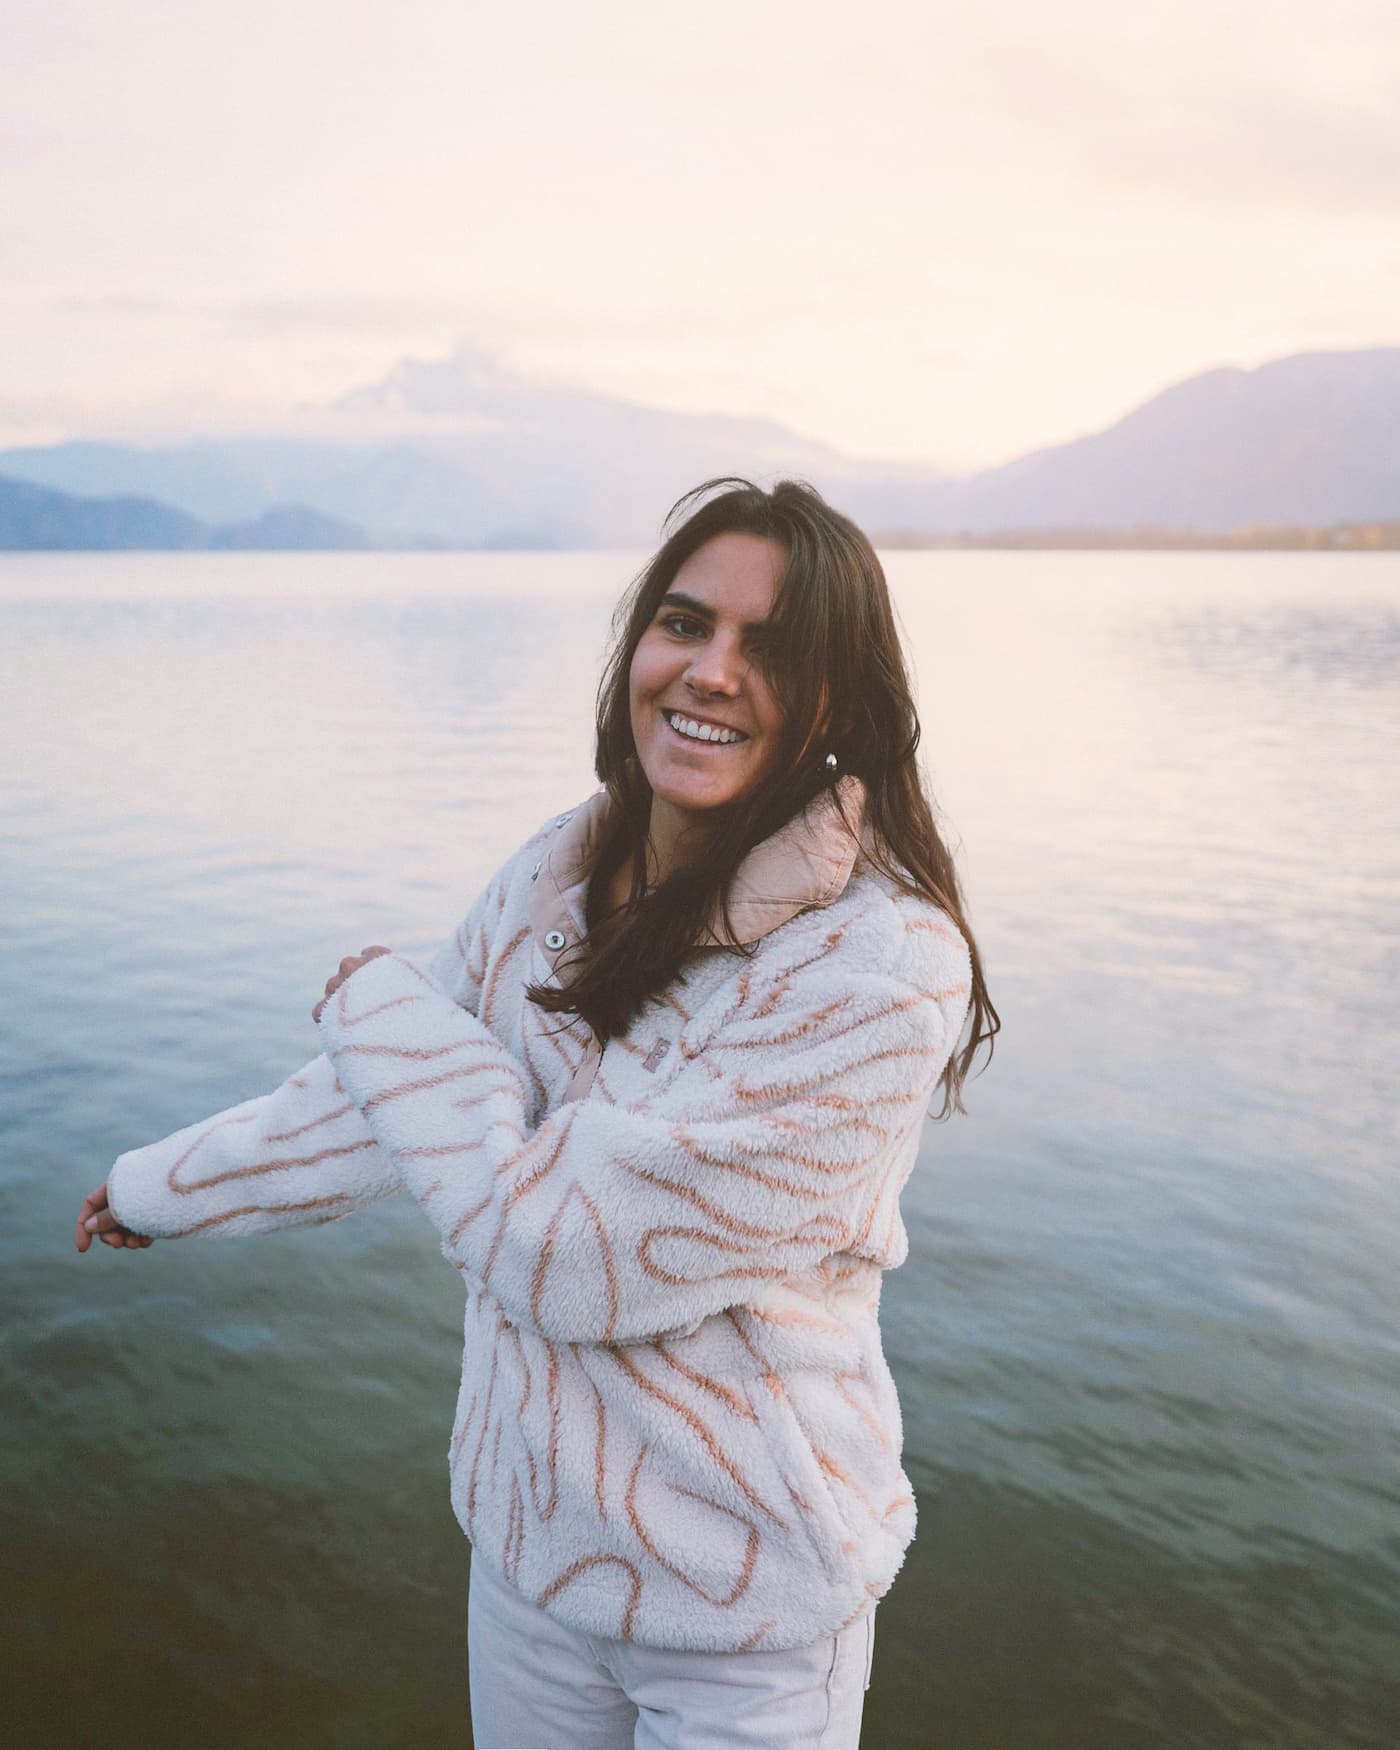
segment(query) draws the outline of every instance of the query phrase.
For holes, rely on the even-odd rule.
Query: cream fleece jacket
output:
[[[946,913],[875,872],[826,796],[746,858],[733,887],[730,918],[749,955],[705,945],[674,984],[601,1052],[582,1020],[543,1013],[523,995],[530,981],[558,979],[583,933],[586,884],[610,805],[602,792],[539,830],[501,869],[429,965],[387,953],[358,968],[327,1003],[319,1027],[325,1051],[275,1090],[120,1157],[109,1175],[110,1202],[121,1223],[153,1236],[244,1234],[335,1219],[406,1187],[433,1223],[466,1291],[463,1368],[449,1455],[451,1502],[475,1553],[530,1599],[579,1631],[661,1647],[712,1651],[802,1646],[837,1632],[887,1591],[916,1528],[913,1493],[900,1465],[902,1418],[877,1327],[882,1274],[908,1253],[899,1204],[932,1094],[966,1019],[970,988],[968,947]],[[841,794],[859,822],[865,792],[848,776]]]

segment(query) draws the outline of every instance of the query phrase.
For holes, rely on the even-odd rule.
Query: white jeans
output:
[[[811,1646],[785,1651],[714,1653],[664,1650],[586,1635],[560,1624],[494,1573],[485,1559],[471,1561],[468,1609],[468,1646],[472,1727],[476,1750],[856,1750],[873,1655],[874,1607],[836,1636]]]

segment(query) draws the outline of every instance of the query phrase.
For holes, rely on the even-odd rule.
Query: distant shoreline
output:
[[[1051,528],[982,533],[934,534],[903,530],[871,532],[871,544],[878,550],[1151,551],[1400,552],[1400,521],[1319,528],[1259,527],[1227,534],[1153,529]],[[431,539],[304,540],[279,542],[274,535],[220,544],[133,539],[99,541],[79,539],[12,539],[0,525],[0,552],[179,552],[310,553],[349,552],[365,555],[416,552],[444,554],[608,551],[612,548],[536,546],[524,539],[478,545]]]
[[[279,502],[237,522],[214,523],[160,499],[128,494],[100,498],[78,495],[0,474],[0,551],[133,552],[500,552],[613,550],[581,527],[564,534],[504,520],[489,525],[482,539],[474,541],[417,532],[406,526],[370,527],[301,502]],[[1000,530],[935,531],[896,526],[871,533],[873,546],[887,550],[1248,551],[1376,552],[1400,550],[1400,518],[1387,517],[1314,525],[1240,524],[1228,532],[1140,525],[1042,525]],[[935,511],[921,508],[914,515],[935,518]]]
[[[1180,551],[1294,551],[1371,552],[1400,550],[1400,521],[1335,524],[1327,527],[1289,526],[1252,526],[1228,534],[1153,528],[1117,529],[1074,527],[983,533],[925,534],[907,531],[885,531],[871,536],[872,544],[883,549],[966,549]]]

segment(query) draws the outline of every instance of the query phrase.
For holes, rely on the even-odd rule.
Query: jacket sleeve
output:
[[[889,970],[869,970],[851,954],[828,950],[764,983],[740,977],[741,998],[706,1037],[682,1035],[677,1068],[646,1108],[624,1108],[592,1093],[527,1129],[528,1096],[521,1070],[484,1027],[403,956],[380,956],[355,972],[322,1012],[321,1036],[344,1084],[412,1193],[439,1229],[447,1259],[497,1299],[511,1319],[561,1341],[624,1342],[691,1327],[710,1314],[753,1298],[758,1288],[863,1242],[889,1174],[908,1169],[930,1096],[956,1039],[949,1017],[966,1013],[966,962],[945,947],[941,960],[911,936]]]
[[[271,1093],[255,1097],[118,1157],[107,1178],[109,1205],[120,1224],[153,1237],[228,1236],[259,1233],[335,1220],[398,1193],[403,1187],[396,1168],[323,1053],[296,1071]],[[434,983],[475,1016],[481,993],[492,921],[498,911],[509,864],[491,882],[454,933],[431,958]]]

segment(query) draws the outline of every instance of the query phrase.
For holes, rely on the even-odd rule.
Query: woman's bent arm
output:
[[[329,1001],[319,1024],[329,1057],[402,1177],[442,1235],[444,1255],[500,1301],[510,1318],[562,1341],[617,1342],[685,1328],[832,1254],[881,1242],[872,1229],[910,1168],[930,1096],[951,1051],[967,998],[966,947],[952,931],[912,935],[876,967],[816,934],[814,951],[766,981],[745,981],[746,995],[645,1109],[625,1109],[595,1097],[563,1106],[529,1132],[523,1071],[487,1030],[402,955],[383,954],[357,969]]]

